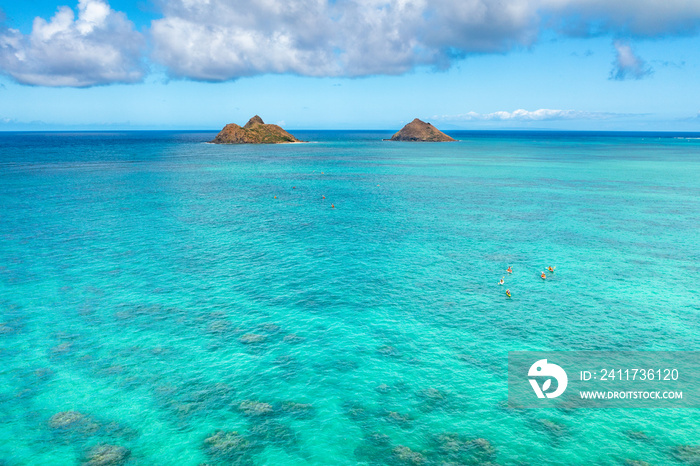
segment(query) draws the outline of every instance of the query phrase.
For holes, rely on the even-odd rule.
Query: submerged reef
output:
[[[124,464],[131,454],[130,450],[121,446],[106,444],[96,446],[89,450],[86,456],[86,460],[82,464],[85,466],[114,466]]]
[[[252,458],[258,449],[255,444],[236,431],[216,431],[204,440],[204,450],[207,455],[214,460],[224,461],[228,464],[248,464],[252,463]]]

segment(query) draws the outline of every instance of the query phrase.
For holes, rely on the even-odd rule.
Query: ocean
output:
[[[393,131],[291,131],[309,144],[254,146],[206,144],[217,132],[0,133],[0,465],[126,464],[147,465],[249,464],[254,465],[477,465],[700,465],[700,419],[697,409],[515,409],[508,406],[508,351],[599,350],[700,351],[700,135],[663,133],[451,132],[458,143],[383,142]],[[549,265],[557,268],[544,281],[539,276]]]

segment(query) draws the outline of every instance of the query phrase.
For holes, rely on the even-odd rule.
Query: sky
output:
[[[131,0],[0,0],[0,130],[202,129],[215,130],[232,121],[242,125],[254,114],[288,129],[396,129],[417,117],[446,130],[519,129],[572,130],[700,131],[700,0]]]

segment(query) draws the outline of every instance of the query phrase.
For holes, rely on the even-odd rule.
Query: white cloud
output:
[[[533,46],[544,30],[575,36],[609,35],[613,37],[644,38],[694,34],[700,29],[700,0],[440,0],[155,0],[163,15],[150,23],[151,60],[164,66],[171,76],[206,81],[223,81],[266,73],[348,77],[405,73],[419,66],[446,68],[456,59],[472,54],[505,53],[515,48]],[[123,13],[114,12],[104,0],[79,0],[77,20],[71,8],[61,7],[50,21],[36,18],[31,34],[25,36],[15,29],[0,28],[0,70],[24,84],[55,86],[87,86],[119,82],[136,82],[143,78],[143,39]],[[613,75],[617,79],[643,76],[647,67],[630,51],[626,57],[623,45],[617,48],[617,63]],[[628,65],[630,57],[636,58],[641,68]]]
[[[266,73],[292,73],[311,76],[364,76],[376,74],[400,74],[420,65],[447,66],[453,56],[466,52],[482,52],[507,51],[514,43],[531,43],[537,36],[533,12],[517,7],[521,0],[470,0],[457,2],[451,0],[341,0],[334,2],[323,0],[270,0],[258,2],[239,0],[208,0],[204,2],[189,0],[163,1],[164,18],[153,21],[151,31],[154,47],[154,59],[168,67],[174,76],[214,81]]]
[[[641,79],[653,73],[653,70],[647,66],[646,62],[634,53],[630,45],[619,40],[614,42],[614,46],[616,51],[616,58],[613,64],[613,68],[610,74],[610,79],[620,80],[631,79]]]
[[[171,75],[209,81],[218,81],[264,73],[293,73],[311,76],[322,76],[339,74],[335,61],[335,54],[327,39],[332,35],[331,20],[326,14],[326,2],[319,0],[294,0],[287,2],[272,0],[251,2],[234,0],[230,1],[220,0],[178,0],[163,2],[164,18],[152,22],[151,33],[154,45],[154,58],[169,68]]]
[[[519,109],[512,112],[504,111],[499,111],[491,113],[481,113],[471,112],[455,115],[448,115],[434,116],[433,119],[440,121],[535,121],[558,120],[591,119],[605,119],[614,117],[619,115],[610,113],[598,112],[588,112],[572,110],[542,109],[531,111]]]
[[[31,34],[25,35],[14,29],[0,28],[0,70],[23,84],[46,86],[60,86],[83,87],[114,83],[128,83],[140,81],[144,75],[144,66],[142,60],[143,37],[136,31],[123,13],[115,12],[103,0],[79,0],[77,20],[72,8],[61,6],[50,21],[37,17],[34,21]]]
[[[535,43],[544,28],[553,29],[563,34],[581,36],[607,34],[641,37],[695,33],[700,25],[700,2],[689,0],[552,0],[265,0],[253,2],[244,0],[162,0],[163,18],[153,21],[151,30],[154,48],[153,58],[167,67],[173,76],[212,81],[219,81],[266,73],[290,73],[312,76],[363,76],[377,74],[400,74],[422,65],[447,68],[454,58],[476,53],[506,52],[515,47],[529,46]]]
[[[573,35],[596,35],[610,33],[620,36],[645,37],[654,37],[668,35],[684,35],[696,33],[700,27],[700,2],[693,0],[549,0],[531,2],[526,0],[527,3],[541,3],[543,15],[549,15],[548,22],[563,31]]]

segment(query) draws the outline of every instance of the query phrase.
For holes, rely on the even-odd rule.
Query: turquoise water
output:
[[[298,135],[314,143],[270,146],[222,146],[203,144],[216,133],[0,133],[0,465],[100,464],[178,465],[219,464],[427,464],[580,465],[661,464],[700,464],[700,452],[681,447],[700,444],[700,418],[697,410],[514,410],[506,407],[508,350],[700,350],[700,139],[646,134],[518,133],[456,133],[458,144],[383,143],[392,132],[305,132]],[[557,271],[543,282],[538,274],[551,264]],[[101,445],[113,455],[98,457],[93,448]]]

